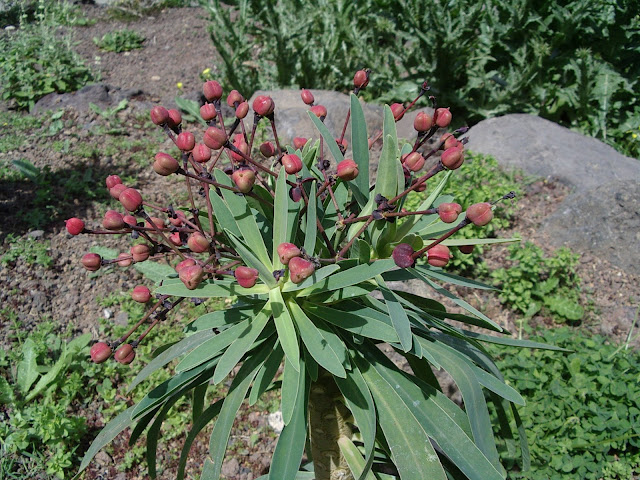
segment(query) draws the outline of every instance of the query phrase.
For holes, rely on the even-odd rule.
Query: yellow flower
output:
[[[183,83],[181,82],[177,82],[176,86],[177,86],[178,89],[182,89],[183,87]]]
[[[635,139],[639,136],[637,134],[633,133],[632,136],[633,139]]]
[[[208,75],[211,71],[211,69],[209,68],[205,68],[202,72],[203,75]]]

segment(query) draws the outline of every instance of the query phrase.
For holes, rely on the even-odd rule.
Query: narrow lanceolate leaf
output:
[[[369,150],[366,123],[363,110],[359,100],[355,95],[351,94],[350,101],[351,105],[351,129],[352,135],[351,139],[352,145],[353,159],[358,166],[359,175],[352,182],[363,197],[356,196],[356,199],[362,209],[369,199],[369,187],[370,183],[369,174]]]
[[[359,359],[355,359],[370,390],[374,399],[378,416],[378,422],[383,432],[390,449],[390,452],[402,480],[446,480],[447,476],[431,443],[429,437],[415,417],[392,386],[382,378],[376,370]]]
[[[363,467],[360,473],[353,472],[357,477],[358,480],[363,480],[368,474],[374,459],[375,438],[376,430],[376,408],[368,386],[361,373],[358,368],[353,368],[345,379],[336,378],[336,383],[345,399],[346,404],[354,417],[358,428],[362,437],[365,449],[365,459]]]
[[[211,188],[209,194],[216,220],[223,230],[229,230],[239,237],[243,236],[232,213],[226,203],[221,196],[218,195],[215,188]],[[231,186],[229,181],[227,181],[228,178],[225,174],[226,179],[224,184]]]
[[[272,314],[269,302],[267,302],[262,310],[253,318],[249,320],[249,325],[248,329],[240,334],[227,349],[218,362],[213,378],[213,383],[216,384],[222,381],[234,368],[252,346],[267,324]]]
[[[317,235],[317,214],[316,183],[314,182],[311,187],[308,206],[306,214],[306,228],[305,233],[304,248],[308,255],[314,255]]]
[[[380,158],[375,186],[373,193],[374,198],[376,194],[380,194],[389,199],[393,198],[398,192],[398,171],[397,166],[399,159],[399,154],[397,142],[397,136],[395,124],[392,113],[389,107],[385,105],[384,109],[383,132],[383,145]]]
[[[440,270],[435,270],[422,266],[416,266],[415,269],[428,276],[447,283],[471,288],[491,290],[498,290],[497,288],[487,284],[453,274],[448,273]]]
[[[215,298],[235,296],[245,296],[265,294],[269,292],[269,287],[264,284],[258,284],[251,288],[243,288],[236,282],[213,280],[204,281],[194,290],[187,289],[185,285],[179,280],[172,282],[165,281],[163,285],[157,288],[154,292],[158,294],[176,296],[180,297]]]
[[[410,322],[408,317],[401,303],[399,298],[392,290],[388,289],[382,277],[378,275],[377,281],[386,304],[390,318],[404,351],[407,352],[412,349],[412,336]]]
[[[236,195],[233,191],[222,189],[222,194],[224,199],[230,210],[247,245],[264,264],[273,270],[273,266],[261,234],[255,219],[255,215],[251,210],[243,195]],[[215,169],[214,173],[218,182],[231,185],[231,181],[227,175],[219,169]]]
[[[31,338],[27,338],[24,342],[22,348],[22,358],[17,367],[17,383],[20,389],[24,393],[26,393],[38,377],[37,364],[36,360],[37,356],[35,343]]]
[[[351,440],[345,436],[341,436],[338,440],[338,444],[341,452],[347,462],[349,468],[354,476],[359,479],[372,480],[376,480],[374,474],[369,470],[365,472],[366,465],[364,459],[355,445]]]
[[[182,396],[181,394],[174,396],[165,403],[155,419],[147,434],[146,449],[146,457],[148,468],[150,478],[155,479],[157,474],[156,468],[157,448],[158,440],[160,433],[161,426],[169,411],[173,406]]]
[[[81,472],[85,470],[91,461],[102,448],[112,442],[114,438],[133,423],[132,414],[134,407],[132,406],[127,409],[112,420],[103,428],[94,440],[84,456],[81,463],[78,473],[74,478],[78,478]]]
[[[328,340],[323,335],[322,331],[318,329],[296,302],[293,300],[287,303],[294,321],[298,329],[301,338],[311,355],[318,364],[334,375],[342,378],[346,377],[346,372],[342,364],[342,360],[332,348]]]
[[[213,464],[212,469],[212,478],[219,478],[223,460],[231,430],[238,411],[247,393],[249,388],[259,369],[263,365],[271,351],[272,344],[259,349],[245,361],[240,369],[234,378],[219,414],[210,438],[210,457]]]
[[[414,233],[420,231],[431,223],[431,219],[437,219],[437,215],[432,216],[414,215],[409,217],[398,227],[396,239],[399,240],[409,233]],[[421,204],[416,210],[417,211],[429,209],[440,195],[451,175],[454,171],[447,171],[436,187],[430,194]]]
[[[255,404],[260,397],[267,389],[271,384],[281,364],[284,354],[279,341],[277,341],[271,353],[256,375],[252,389],[249,398],[249,405],[251,406]]]
[[[361,314],[333,308],[317,304],[307,303],[303,305],[307,311],[338,327],[358,335],[387,342],[395,342],[399,341],[397,334],[391,324],[390,318],[387,324],[378,318]]]
[[[571,350],[556,346],[527,340],[523,340],[507,337],[499,337],[463,330],[463,333],[469,337],[479,341],[501,345],[546,350],[565,352],[571,352]]]
[[[247,319],[225,330],[210,338],[186,355],[180,363],[176,367],[176,372],[184,372],[200,365],[217,356],[221,351],[227,347],[239,337],[247,333],[250,329],[250,323],[251,319]]]
[[[226,231],[227,235],[233,246],[245,263],[250,267],[258,270],[260,279],[270,288],[274,288],[277,283],[274,278],[270,259],[269,263],[265,263],[260,259],[237,237],[230,232]]]
[[[251,304],[212,312],[205,314],[184,326],[184,332],[188,335],[214,329],[225,329],[244,320],[255,317],[262,309],[265,305],[265,301],[259,303]]]
[[[292,364],[285,358],[282,384],[281,391],[281,410],[284,424],[288,425],[292,418],[297,398],[299,394],[300,379],[299,376],[304,374],[304,372],[300,372],[293,368]]]
[[[289,279],[282,287],[282,292],[288,292],[300,290],[314,285],[340,269],[339,265],[333,264],[332,265],[328,265],[317,270],[309,277],[303,281],[298,284],[293,283]]]
[[[295,369],[299,371],[300,352],[297,334],[289,312],[285,305],[281,292],[277,287],[269,292],[271,305],[275,324],[280,342],[287,358]]]
[[[378,275],[396,267],[395,263],[392,259],[376,260],[369,264],[360,265],[334,274],[328,277],[324,280],[300,292],[297,296],[306,296],[316,294],[325,291],[331,291],[340,289],[349,286],[357,284],[364,281],[373,279]]]
[[[522,396],[514,389],[493,375],[478,367],[472,364],[472,370],[480,384],[503,398],[518,405],[524,406],[526,403]]]
[[[216,335],[213,330],[203,332],[199,335],[188,337],[182,340],[161,353],[142,369],[130,384],[127,391],[129,392],[155,371],[160,368],[166,365],[173,360],[183,355],[201,345]]]
[[[410,272],[417,278],[423,281],[439,293],[451,299],[457,304],[469,312],[477,316],[488,323],[498,331],[502,331],[501,327],[475,308],[465,301],[461,299],[444,288],[438,285],[421,272],[415,269],[410,269]]]
[[[286,182],[287,178],[286,172],[282,169],[278,177],[276,184],[274,204],[273,244],[273,250],[272,254],[274,271],[282,268],[277,249],[280,244],[288,241],[288,228],[287,224],[288,220],[288,186]]]
[[[272,459],[269,476],[269,480],[295,480],[299,469],[306,441],[307,431],[307,409],[309,390],[309,384],[306,374],[304,360],[301,360],[299,367],[300,373],[298,377],[299,384],[297,389],[298,393],[289,423],[283,429],[278,440]]]
[[[344,158],[339,148],[335,139],[328,129],[324,124],[316,115],[309,111],[308,113],[310,118],[322,136],[324,140],[324,146],[329,149],[336,163],[336,164],[342,161]]]

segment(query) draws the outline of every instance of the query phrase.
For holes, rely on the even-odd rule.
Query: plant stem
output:
[[[309,418],[311,451],[314,463],[315,480],[354,480],[345,458],[341,455],[338,440],[342,435],[351,438],[352,431],[348,421],[350,417],[350,412],[344,404],[341,393],[336,384],[331,374],[324,369],[320,369],[317,381],[311,385],[309,400]]]

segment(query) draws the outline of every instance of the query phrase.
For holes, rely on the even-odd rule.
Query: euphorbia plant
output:
[[[450,174],[464,161],[464,128],[442,138],[431,151],[425,142],[451,121],[449,109],[435,109],[434,118],[424,113],[416,117],[416,141],[399,149],[395,121],[407,111],[402,104],[384,108],[383,130],[369,136],[357,94],[369,81],[369,71],[356,73],[349,115],[339,138],[334,138],[322,122],[329,112],[305,89],[301,96],[319,133],[317,141],[296,138],[297,146],[284,145],[276,133],[277,106],[270,97],[258,96],[253,103],[253,123],[247,122],[248,104],[236,90],[225,99],[236,112],[234,124],[226,128],[221,106],[223,89],[213,80],[203,85],[207,103],[200,112],[209,125],[200,142],[182,127],[179,112],[153,107],[150,118],[175,142],[174,152],[158,152],[152,165],[159,175],[173,175],[185,184],[189,200],[185,206],[153,205],[114,175],[107,177],[108,192],[122,204],[123,212],[109,211],[102,230],[90,230],[79,218],[67,221],[68,233],[123,234],[145,240],[111,261],[89,253],[81,261],[90,272],[109,262],[124,266],[160,258],[174,266],[154,289],[155,301],[147,314],[121,339],[97,342],[90,352],[95,362],[105,362],[112,353],[117,361],[130,364],[135,358],[135,347],[185,298],[236,297],[232,307],[204,315],[187,324],[181,342],[158,347],[156,357],[137,374],[129,389],[177,359],[174,375],[108,424],[86,454],[80,469],[84,469],[97,451],[129,425],[134,442],[146,429],[150,477],[155,477],[155,451],[159,427],[173,404],[182,396],[192,395],[194,419],[182,451],[177,478],[183,479],[187,456],[197,433],[214,420],[209,454],[203,461],[202,479],[218,479],[235,415],[245,398],[251,406],[268,390],[280,388],[284,426],[275,449],[268,478],[274,480],[376,478],[426,479],[467,478],[486,480],[504,478],[494,435],[512,439],[510,418],[518,425],[523,457],[527,458],[526,442],[513,404],[523,404],[521,396],[504,382],[483,344],[543,346],[477,331],[504,333],[502,328],[466,302],[445,290],[444,283],[487,289],[491,287],[440,270],[449,260],[449,247],[494,243],[501,240],[454,240],[451,235],[468,224],[485,225],[492,217],[492,201],[472,206],[465,213],[443,192]],[[432,291],[453,300],[468,313],[450,313],[438,300],[404,291],[402,281],[419,279]],[[451,375],[462,393],[463,409],[442,393],[433,370],[444,368]],[[206,389],[224,381],[235,370],[227,396],[206,406]],[[402,208],[409,192],[428,189],[428,195],[416,212]],[[378,140],[383,141],[375,183],[369,176],[370,147]],[[378,347],[385,342],[407,361],[411,371],[398,368]],[[273,141],[254,145],[256,126],[260,121],[270,123]],[[486,401],[493,403],[501,428],[494,434]],[[148,302],[153,295],[142,286],[132,292],[136,301]],[[351,147],[343,139],[350,119]],[[149,323],[134,341],[132,334],[145,323]],[[301,465],[305,448],[309,463]]]

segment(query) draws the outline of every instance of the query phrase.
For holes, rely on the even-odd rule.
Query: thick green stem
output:
[[[309,417],[311,448],[316,480],[354,480],[345,458],[341,454],[338,442],[341,435],[351,439],[352,431],[349,423],[350,413],[343,401],[342,395],[331,374],[320,368],[318,380],[312,384],[309,399]]]

